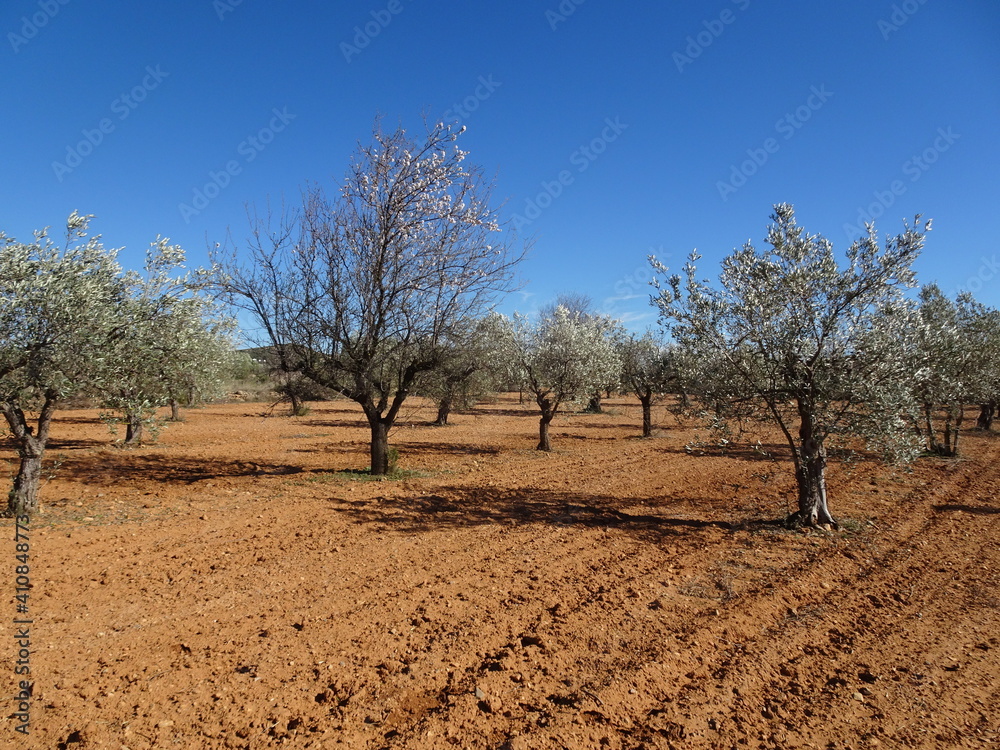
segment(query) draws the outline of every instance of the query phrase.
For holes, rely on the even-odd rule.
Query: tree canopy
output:
[[[682,276],[667,276],[665,267],[654,258],[650,259],[659,275],[657,303],[663,323],[677,342],[703,363],[697,395],[725,415],[772,422],[779,427],[791,451],[798,487],[798,509],[789,519],[789,524],[836,524],[828,509],[826,484],[827,440],[833,435],[857,435],[890,452],[912,454],[912,430],[904,419],[908,395],[905,335],[912,322],[912,304],[904,293],[916,283],[912,265],[922,248],[930,223],[921,226],[919,218],[881,245],[874,227],[846,250],[846,266],[840,266],[828,239],[807,233],[796,222],[792,205],[776,204],[766,239],[769,249],[758,250],[749,243],[724,259],[717,287],[697,278],[697,253],[693,253]]]

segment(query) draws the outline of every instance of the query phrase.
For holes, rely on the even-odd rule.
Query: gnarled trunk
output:
[[[800,419],[799,440],[795,452],[795,464],[798,495],[798,509],[786,519],[786,524],[791,528],[806,526],[813,527],[827,525],[840,528],[828,510],[825,473],[827,458],[823,437],[818,431],[814,422],[814,413],[809,402],[800,402],[798,407]]]
[[[20,459],[20,466],[9,495],[8,508],[10,515],[14,517],[23,516],[32,516],[38,511],[38,490],[40,482],[42,458],[44,451],[44,446],[39,446],[38,441],[30,437],[22,444],[17,447]]]
[[[433,424],[437,426],[447,426],[453,401],[453,397],[449,394],[440,399],[438,406],[437,418]]]
[[[175,422],[181,422],[180,411],[180,405],[176,398],[169,398],[169,404],[171,411],[170,421]]]
[[[144,430],[144,425],[141,416],[131,415],[126,415],[126,435],[124,445],[136,445],[141,443]]]
[[[7,422],[15,442],[20,460],[19,469],[8,497],[8,514],[14,517],[25,516],[32,517],[39,508],[38,493],[41,475],[42,460],[47,442],[51,421],[55,411],[57,400],[55,393],[46,393],[37,424],[37,433],[33,433],[21,408],[15,404],[8,402],[0,403],[0,410]]]
[[[287,390],[290,400],[291,416],[300,416],[302,408],[302,402],[294,387],[292,387]]]
[[[825,475],[826,459],[825,448],[821,445],[810,451],[803,450],[799,465],[796,469],[796,477],[798,488],[798,510],[789,517],[787,523],[790,527],[831,525],[838,529],[839,526],[828,510]]]
[[[546,415],[544,413],[540,420],[539,429],[539,442],[535,450],[546,451],[551,451],[551,441],[549,431],[549,426],[552,419],[552,415]]]
[[[586,413],[595,414],[603,413],[602,404],[602,398],[600,393],[594,393],[591,397],[585,410]]]
[[[551,441],[549,433],[549,426],[555,414],[555,407],[549,398],[538,397],[537,402],[541,411],[541,416],[539,426],[539,442],[535,450],[546,451],[551,451]]]

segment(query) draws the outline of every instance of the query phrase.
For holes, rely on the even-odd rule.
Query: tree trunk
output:
[[[450,414],[453,399],[450,394],[443,397],[440,401],[438,407],[437,417],[434,423],[437,426],[443,426],[448,425],[448,421]]]
[[[980,404],[980,412],[977,419],[977,429],[983,431],[987,431],[991,429],[993,420],[996,414],[997,403],[993,402]]]
[[[40,446],[35,438],[29,436],[18,448],[20,459],[20,466],[9,495],[8,504],[9,513],[14,517],[23,516],[32,517],[38,510],[38,490],[40,482],[42,458],[44,451],[44,446]]]
[[[20,516],[33,516],[38,510],[38,492],[41,475],[41,464],[47,442],[51,421],[57,405],[57,396],[52,393],[46,393],[37,424],[37,433],[33,434],[22,409],[11,402],[0,402],[0,410],[7,422],[17,447],[20,463],[19,469],[8,497],[8,514],[16,518]]]
[[[652,394],[644,394],[639,396],[642,407],[642,437],[650,437],[652,434],[652,420],[651,416]]]
[[[796,478],[798,486],[798,510],[789,517],[788,525],[793,528],[803,526],[815,527],[827,524],[839,529],[839,526],[828,510],[825,475],[826,459],[825,448],[820,445],[811,451],[803,450],[799,466],[796,470]]]
[[[954,411],[954,415],[953,428],[949,450],[951,456],[958,456],[958,447],[961,427],[964,420],[965,405],[960,403]]]
[[[927,450],[932,453],[941,454],[941,447],[937,441],[933,425],[932,408],[931,404],[924,404],[924,408]]]
[[[541,414],[539,426],[539,442],[535,450],[546,451],[551,451],[551,441],[549,433],[549,426],[554,417],[559,405],[559,400],[553,401],[552,399],[540,394],[536,394],[536,403],[538,404]]]
[[[551,441],[549,431],[549,426],[554,416],[550,413],[546,414],[544,412],[540,420],[539,433],[539,442],[535,450],[546,451],[551,451]]]
[[[800,415],[799,442],[796,452],[796,477],[798,492],[798,510],[786,519],[786,525],[792,528],[807,526],[813,527],[825,525],[830,525],[839,530],[839,526],[828,510],[825,474],[827,459],[826,451],[821,437],[816,434],[816,427],[813,421],[813,413],[810,404],[800,402],[798,409]]]
[[[171,411],[170,421],[175,422],[181,421],[180,412],[180,405],[178,401],[174,398],[169,398],[169,404]]]
[[[370,461],[370,475],[383,476],[389,473],[388,426],[379,418],[369,419],[371,430]]]
[[[126,445],[136,445],[142,442],[144,427],[141,417],[133,415],[126,415],[126,437],[124,443]]]
[[[295,390],[294,386],[287,389],[291,404],[291,416],[299,416],[301,412],[301,400]]]
[[[586,413],[593,414],[598,414],[603,413],[600,393],[596,393],[591,397],[585,410]]]

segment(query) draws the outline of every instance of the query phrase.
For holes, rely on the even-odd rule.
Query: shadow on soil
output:
[[[708,445],[695,447],[689,450],[682,447],[665,446],[658,448],[658,452],[680,455],[685,454],[697,458],[705,457],[728,458],[750,461],[765,461],[769,462],[790,460],[791,456],[787,445],[778,443],[752,444],[744,442],[733,442],[727,446]]]
[[[1000,508],[989,506],[972,506],[961,504],[944,504],[931,506],[937,512],[963,512],[978,515],[987,515],[1000,514]]]
[[[70,457],[63,459],[58,472],[60,477],[74,481],[115,483],[122,482],[150,482],[190,484],[200,481],[230,477],[266,476],[280,476],[297,474],[308,471],[299,466],[238,461],[207,460],[189,461],[179,461],[163,455],[151,454],[140,455],[127,451],[110,451],[105,454],[97,456]]]
[[[385,497],[368,500],[334,500],[340,513],[353,517],[356,523],[377,523],[396,527],[400,531],[416,533],[425,531],[493,524],[549,524],[618,529],[654,541],[682,532],[715,528],[730,530],[735,528],[727,522],[669,517],[665,515],[632,514],[620,508],[655,502],[632,499],[625,501],[608,497],[538,489],[509,490],[485,488],[452,487],[443,489],[441,494],[433,494],[417,497]],[[674,499],[669,504],[681,502]]]

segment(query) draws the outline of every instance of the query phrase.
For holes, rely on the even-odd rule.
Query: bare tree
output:
[[[491,206],[491,188],[477,168],[464,165],[466,153],[454,145],[461,132],[439,122],[418,143],[401,129],[385,134],[377,122],[371,144],[360,147],[335,198],[330,200],[318,185],[306,188],[301,210],[293,214],[284,212],[276,222],[252,220],[248,258],[242,263],[234,256],[219,262],[216,280],[232,301],[250,312],[282,360],[283,366],[359,403],[371,428],[370,471],[377,476],[388,472],[388,433],[419,376],[438,365],[445,342],[462,320],[486,314],[498,296],[513,289],[513,269],[524,254],[515,249],[515,237],[503,231],[496,208]]]
[[[915,318],[903,291],[915,284],[912,264],[922,248],[927,226],[905,226],[902,234],[887,240],[882,250],[873,226],[847,250],[847,268],[840,269],[829,240],[807,233],[797,224],[790,204],[776,205],[767,237],[770,250],[759,252],[749,243],[723,260],[719,288],[698,279],[695,253],[685,269],[686,282],[674,275],[655,300],[665,324],[679,344],[699,359],[713,363],[714,373],[701,381],[698,396],[725,412],[778,425],[790,448],[798,487],[798,510],[788,518],[789,525],[836,525],[828,509],[826,484],[827,440],[831,435],[859,435],[880,446],[911,455],[913,432],[902,419],[908,397],[905,337]],[[653,258],[654,268],[662,274],[667,270]]]

